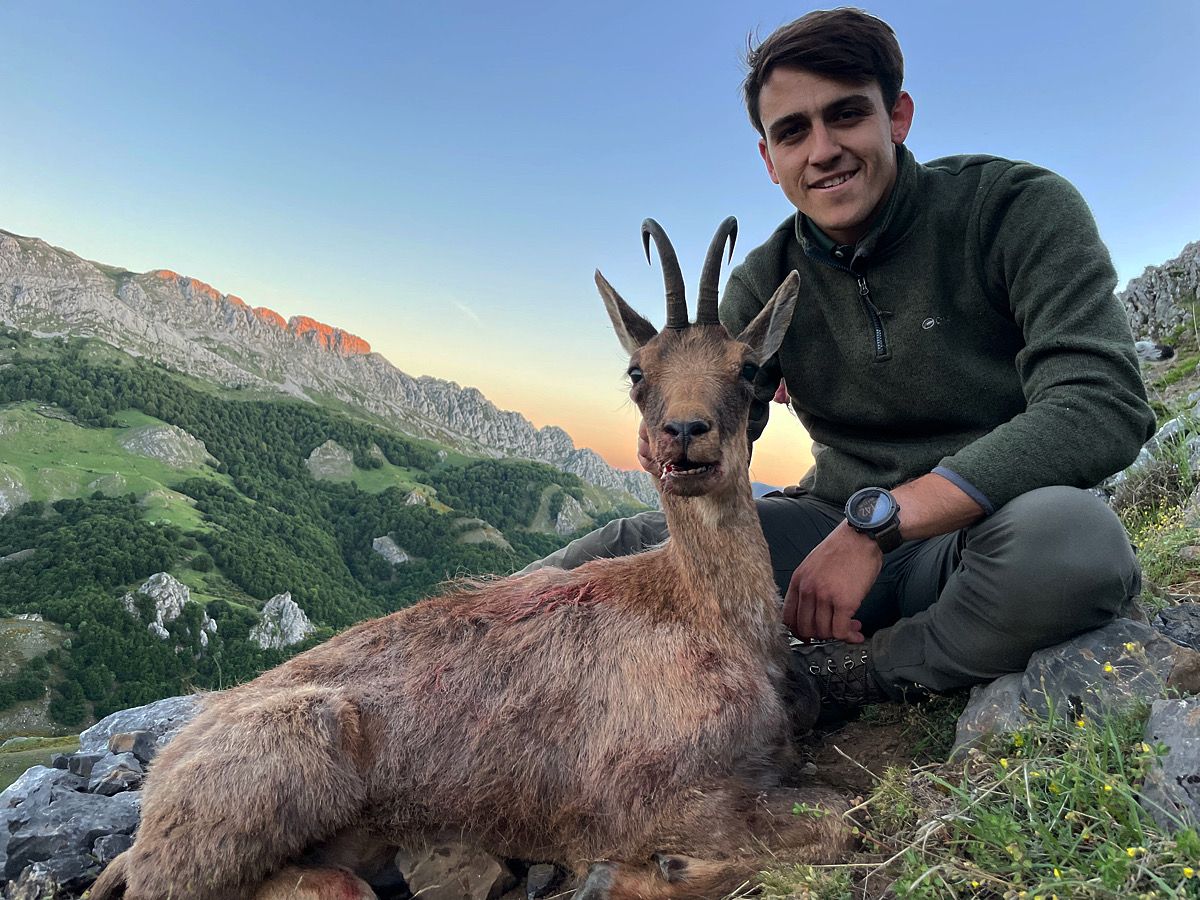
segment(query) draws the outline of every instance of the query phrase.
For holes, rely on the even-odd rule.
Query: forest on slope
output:
[[[470,459],[365,421],[299,401],[241,398],[87,341],[35,338],[22,331],[0,330],[0,413],[52,415],[61,434],[95,436],[126,432],[137,422],[167,423],[203,442],[209,462],[160,476],[162,491],[124,490],[139,483],[134,472],[105,474],[96,445],[81,443],[71,464],[103,490],[76,489],[30,499],[0,520],[0,618],[38,613],[66,634],[60,646],[0,668],[0,709],[34,699],[50,681],[49,714],[55,724],[71,728],[115,710],[190,690],[221,688],[242,681],[358,621],[399,609],[435,592],[447,578],[512,571],[564,544],[572,536],[533,529],[571,500],[588,510],[584,528],[637,508],[596,494],[576,477],[537,462]],[[287,591],[318,628],[306,641],[285,650],[263,649],[248,637],[267,598]],[[141,616],[129,614],[120,598],[156,572],[168,572],[190,587],[192,600],[160,640],[146,625],[153,613],[139,594]],[[21,429],[0,430],[0,465],[13,479],[49,482],[45,445],[26,446]],[[353,456],[350,478],[315,478],[307,463],[314,450],[332,441]],[[381,535],[393,538],[409,559],[393,564],[372,547]],[[205,615],[217,623],[216,631],[201,639]],[[482,529],[495,538],[467,540]]]

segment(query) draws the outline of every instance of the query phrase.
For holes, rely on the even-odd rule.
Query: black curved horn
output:
[[[737,233],[737,219],[731,216],[721,223],[709,247],[702,271],[698,300],[696,324],[701,325],[719,324],[718,311],[718,289],[723,252],[727,241],[729,246],[729,259],[731,260]]]
[[[679,329],[686,328],[689,324],[685,296],[684,282],[675,251],[661,226],[653,218],[646,218],[642,224],[641,233],[647,259],[650,263],[650,241],[652,237],[658,251],[663,270],[667,304],[667,328]]]

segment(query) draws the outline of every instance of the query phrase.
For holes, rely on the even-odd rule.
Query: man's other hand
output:
[[[643,469],[657,479],[661,476],[661,465],[652,457],[648,433],[644,420],[639,423],[637,453],[638,460]]]
[[[853,618],[882,569],[883,553],[872,539],[855,531],[843,521],[805,559],[793,574],[786,594],[783,613],[784,622],[794,635],[802,639],[835,639],[854,644],[864,642],[861,622]]]

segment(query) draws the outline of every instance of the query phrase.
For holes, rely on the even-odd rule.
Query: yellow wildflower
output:
[[[1060,878],[1062,877],[1061,872],[1056,866],[1052,869],[1053,873],[1056,878]]]
[[[1103,671],[1106,673],[1112,673],[1114,670],[1114,668],[1110,662],[1106,662],[1103,667]]]
[[[1000,758],[999,763],[1001,767],[1007,769],[1009,765],[1009,762],[1007,758]]]
[[[1128,652],[1133,652],[1136,648],[1136,644],[1133,642],[1125,642],[1124,645],[1124,649]]]
[[[1080,716],[1075,723],[1077,728],[1083,729],[1086,725],[1086,720]]]
[[[1182,872],[1183,876],[1187,879],[1191,879],[1195,874],[1195,870],[1189,866],[1184,866]]]

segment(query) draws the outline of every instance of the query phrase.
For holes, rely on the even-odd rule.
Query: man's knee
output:
[[[1123,611],[1140,586],[1139,568],[1125,529],[1105,503],[1090,492],[1068,487],[1047,487],[1021,495],[995,513],[968,536],[968,551],[986,556],[995,576],[1005,581],[1006,607],[1015,625],[1031,626],[1059,624],[1089,626]]]
[[[613,520],[542,559],[531,563],[515,574],[523,575],[547,566],[572,569],[594,559],[615,557],[633,554],[663,542],[668,537],[665,516],[660,510],[653,510],[629,517]]]

